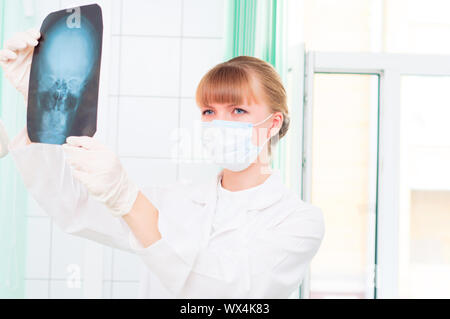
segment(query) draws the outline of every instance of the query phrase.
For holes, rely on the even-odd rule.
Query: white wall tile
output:
[[[26,268],[26,278],[30,278],[35,279],[40,278],[40,279],[49,277],[50,256],[50,241],[51,235],[50,218],[46,217],[27,217],[27,245]]]
[[[121,161],[130,177],[139,187],[143,188],[151,186],[162,186],[170,184],[176,181],[177,168],[177,164],[172,162],[171,160],[126,158],[120,160]]]
[[[122,95],[155,96],[177,96],[179,89],[179,67],[180,39],[174,38],[155,38],[133,37],[123,37],[122,41],[121,56],[121,74],[120,91]]]
[[[178,126],[179,110],[177,99],[139,98],[120,98],[119,123],[118,149],[121,156],[136,156],[163,157],[167,158],[171,156],[173,145],[171,141],[171,135]]]
[[[195,97],[195,91],[202,77],[213,67],[219,63],[223,62],[224,50],[224,40],[218,39],[183,39],[182,70],[182,88],[181,92],[183,97]]]
[[[56,224],[53,224],[52,247],[52,260],[51,279],[62,279],[75,278],[79,275],[82,280],[83,276],[83,252],[85,239],[64,233]]]
[[[111,32],[113,35],[116,34],[120,34],[121,30],[122,4],[122,0],[110,0],[111,2]]]
[[[25,298],[28,299],[48,299],[49,281],[47,280],[25,280]]]
[[[122,41],[120,36],[111,36],[110,50],[111,50],[110,54],[109,69],[109,73],[108,86],[109,94],[114,95],[119,95],[120,75],[120,46]],[[101,79],[104,80],[106,79]]]
[[[83,297],[83,286],[82,281],[80,286],[73,287],[69,287],[66,281],[64,280],[51,280],[50,283],[50,299],[82,299]]]
[[[134,299],[138,298],[139,287],[139,283],[135,282],[113,282],[112,285],[113,285],[113,289],[112,298],[115,299]]]
[[[42,1],[37,5],[34,6],[36,11],[35,12],[37,19],[38,23],[36,24],[36,28],[39,29],[43,21],[47,15],[55,11],[61,10],[60,9],[60,1],[58,0],[48,0],[46,1]]]
[[[108,118],[107,119],[108,124],[106,130],[107,130],[106,137],[106,145],[112,150],[117,153],[117,145],[118,123],[118,114],[119,96],[114,96],[109,98],[107,107],[109,108],[106,113]]]
[[[140,278],[141,263],[142,265],[141,259],[137,255],[115,249],[114,252],[114,259],[113,280],[126,281],[138,281]]]
[[[180,127],[183,134],[183,141],[180,145],[180,162],[185,163],[186,161],[191,162],[194,160],[199,160],[202,158],[200,121],[201,123],[201,110],[197,105],[194,98],[184,98],[181,100],[180,113]]]
[[[175,36],[181,36],[181,0],[127,0],[123,2],[123,8],[122,15],[123,19],[122,30],[123,34],[142,35]]]
[[[196,103],[195,98],[184,98],[181,100],[180,117],[180,127],[184,127],[189,128],[193,127],[195,123],[195,121],[200,121],[201,119],[201,111],[199,107],[198,107]]]
[[[183,29],[183,36],[204,37],[223,37],[225,28],[224,26],[225,20],[225,4],[224,0],[189,0],[184,2]]]

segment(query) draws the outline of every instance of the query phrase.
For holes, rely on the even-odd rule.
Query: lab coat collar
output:
[[[271,175],[264,183],[259,191],[258,197],[246,205],[247,210],[261,210],[269,207],[280,200],[286,190],[285,186],[282,181],[280,170],[274,169]],[[223,176],[223,169],[218,174],[206,182],[194,187],[191,193],[191,199],[195,202],[202,204],[206,204],[210,201],[215,201],[217,197],[218,184]]]

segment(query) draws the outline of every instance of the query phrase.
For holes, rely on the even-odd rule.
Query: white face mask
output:
[[[260,125],[267,121],[274,113],[261,122],[253,124],[248,122],[229,121],[221,120],[215,120],[208,122],[201,122],[203,128],[202,141],[203,146],[214,162],[226,169],[237,172],[247,168],[255,161],[265,145],[270,139],[269,137],[262,145],[258,146],[252,143],[253,127]]]

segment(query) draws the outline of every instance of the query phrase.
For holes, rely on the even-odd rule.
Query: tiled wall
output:
[[[199,119],[200,114],[194,100],[195,89],[202,75],[215,64],[222,62],[224,50],[224,0],[104,0],[105,30],[104,48],[107,57],[102,63],[103,91],[100,103],[102,108],[99,112],[99,136],[119,154],[124,165],[132,178],[141,186],[170,183],[179,180],[209,176],[215,172],[215,168],[197,164],[180,164],[172,159],[170,135],[173,130],[180,127],[190,127],[194,119]],[[26,274],[26,297],[36,298],[83,298],[83,275],[89,265],[85,252],[88,241],[62,233],[31,199],[28,217],[28,256]],[[104,298],[132,298],[137,296],[139,275],[142,265],[134,255],[103,246],[103,288],[102,293]],[[89,3],[89,1],[47,1],[36,1],[37,14],[41,19],[48,13],[58,9]],[[80,288],[76,288],[78,269],[80,277]],[[68,282],[74,284],[75,288],[68,288]]]

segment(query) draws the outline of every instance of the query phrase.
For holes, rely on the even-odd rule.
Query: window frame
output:
[[[343,74],[369,74],[378,76],[378,140],[377,144],[378,152],[376,171],[375,208],[369,222],[369,230],[374,229],[375,238],[373,238],[374,250],[373,262],[374,268],[374,281],[373,298],[399,298],[399,234],[400,162],[400,137],[401,77],[405,75],[426,76],[450,76],[450,56],[444,55],[369,53],[325,52],[304,52],[304,75],[302,127],[303,131],[302,151],[301,198],[307,202],[311,202],[312,156],[312,119],[314,75],[320,73]],[[310,276],[308,271],[301,288],[301,298],[310,298]]]

